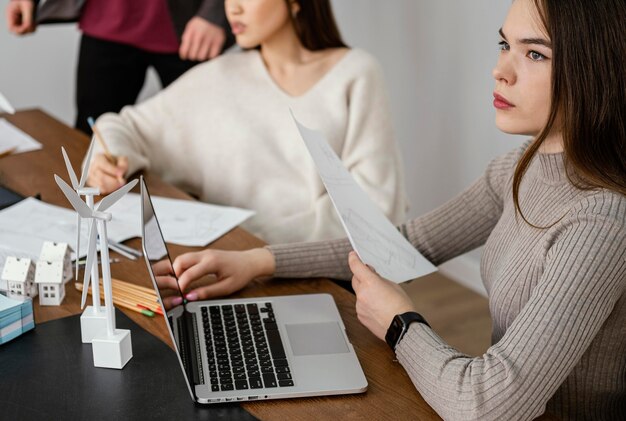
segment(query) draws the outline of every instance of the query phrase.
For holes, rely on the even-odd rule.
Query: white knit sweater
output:
[[[175,185],[207,202],[253,209],[258,214],[243,226],[269,243],[303,241],[337,238],[345,235],[321,180],[289,114],[289,107],[303,124],[322,131],[357,182],[395,224],[403,221],[407,206],[401,161],[392,131],[387,99],[381,69],[373,58],[362,50],[352,49],[311,88],[301,96],[293,97],[282,91],[270,76],[258,51],[236,52],[196,66],[165,90],[140,105],[125,107],[119,114],[109,113],[99,117],[97,124],[112,153],[129,159],[129,175],[140,169],[148,169]]]

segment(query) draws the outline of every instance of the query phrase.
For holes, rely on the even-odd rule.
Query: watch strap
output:
[[[396,315],[389,327],[385,339],[388,344],[394,352],[397,345],[408,330],[410,324],[416,322],[424,324],[429,327],[431,326],[428,323],[419,313],[413,311]]]

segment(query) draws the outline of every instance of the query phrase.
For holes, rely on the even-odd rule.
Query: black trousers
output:
[[[77,115],[75,124],[76,128],[90,135],[91,131],[86,119],[91,116],[95,119],[102,114],[108,112],[119,112],[125,105],[134,104],[144,84],[148,67],[152,66],[156,71],[163,87],[167,86],[198,62],[181,60],[177,54],[166,54],[149,52],[127,45],[103,40],[83,34],[80,43],[76,85],[76,97]]]

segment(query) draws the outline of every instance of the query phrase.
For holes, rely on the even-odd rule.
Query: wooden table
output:
[[[385,343],[374,337],[357,319],[355,311],[355,297],[331,281],[323,279],[306,280],[278,280],[256,281],[235,296],[249,297],[302,294],[309,293],[328,293],[334,297],[352,342],[369,383],[368,391],[364,394],[354,395],[276,400],[242,403],[243,408],[260,419],[292,420],[347,419],[366,419],[423,420],[440,419],[414,388],[403,368],[394,360],[394,356]],[[0,158],[0,183],[26,196],[40,195],[44,202],[69,208],[69,204],[53,180],[53,173],[68,179],[60,148],[64,146],[77,172],[88,145],[88,137],[63,124],[39,110],[29,110],[3,116],[13,124],[32,136],[44,145],[43,150]],[[39,323],[80,313],[80,294],[68,283],[66,290],[66,297],[61,307],[40,307],[36,298],[34,303],[35,321]],[[145,286],[152,287],[143,259],[132,261],[125,260],[111,266],[113,277]],[[218,249],[242,250],[264,245],[262,241],[240,228],[236,228],[209,246]],[[142,327],[167,343],[172,345],[163,319],[146,317],[134,312],[120,309]],[[165,183],[155,176],[146,174],[151,194],[186,199],[191,199],[188,195]],[[194,248],[171,245],[170,250],[174,256]],[[126,244],[140,248],[140,239],[133,239]]]

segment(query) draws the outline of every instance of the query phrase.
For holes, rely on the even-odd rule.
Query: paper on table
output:
[[[33,198],[27,198],[12,206],[0,211],[0,266],[3,267],[6,256],[27,257],[33,259],[38,259],[44,241],[65,242],[74,248],[76,237],[76,217],[74,212],[63,208],[47,204]]]
[[[48,204],[32,198],[27,198],[14,205],[0,211],[0,271],[7,256],[26,257],[37,259],[44,241],[64,242],[75,248],[76,236],[76,213],[68,209]],[[193,201],[170,199],[152,196],[152,200],[162,228],[166,242],[189,246],[205,246],[240,224],[255,213],[251,211],[237,208],[217,206]],[[107,224],[108,239],[119,242],[141,235],[139,194],[128,194],[108,210],[113,216],[112,221]],[[84,220],[81,226],[81,238],[87,239],[91,220]],[[87,241],[81,241],[80,257],[85,257],[87,249]]]
[[[294,121],[316,165],[317,169],[353,247],[363,262],[374,268],[379,275],[394,282],[399,283],[431,273],[438,270],[414,248],[398,231],[358,185],[320,132],[309,129],[299,123],[292,114]]]
[[[32,151],[41,149],[42,145],[30,136],[4,119],[0,119],[0,153],[15,148],[13,154]]]
[[[151,196],[153,205],[166,242],[188,246],[204,246],[215,240],[254,215],[253,211],[232,207],[217,206],[195,201],[171,199],[157,196]],[[124,233],[128,234],[134,227],[134,236],[140,236],[140,195],[130,193],[109,209],[114,218],[108,226],[110,236],[119,242]]]
[[[3,111],[8,113],[13,114],[15,113],[15,109],[13,107],[3,94],[0,91],[0,111]]]

